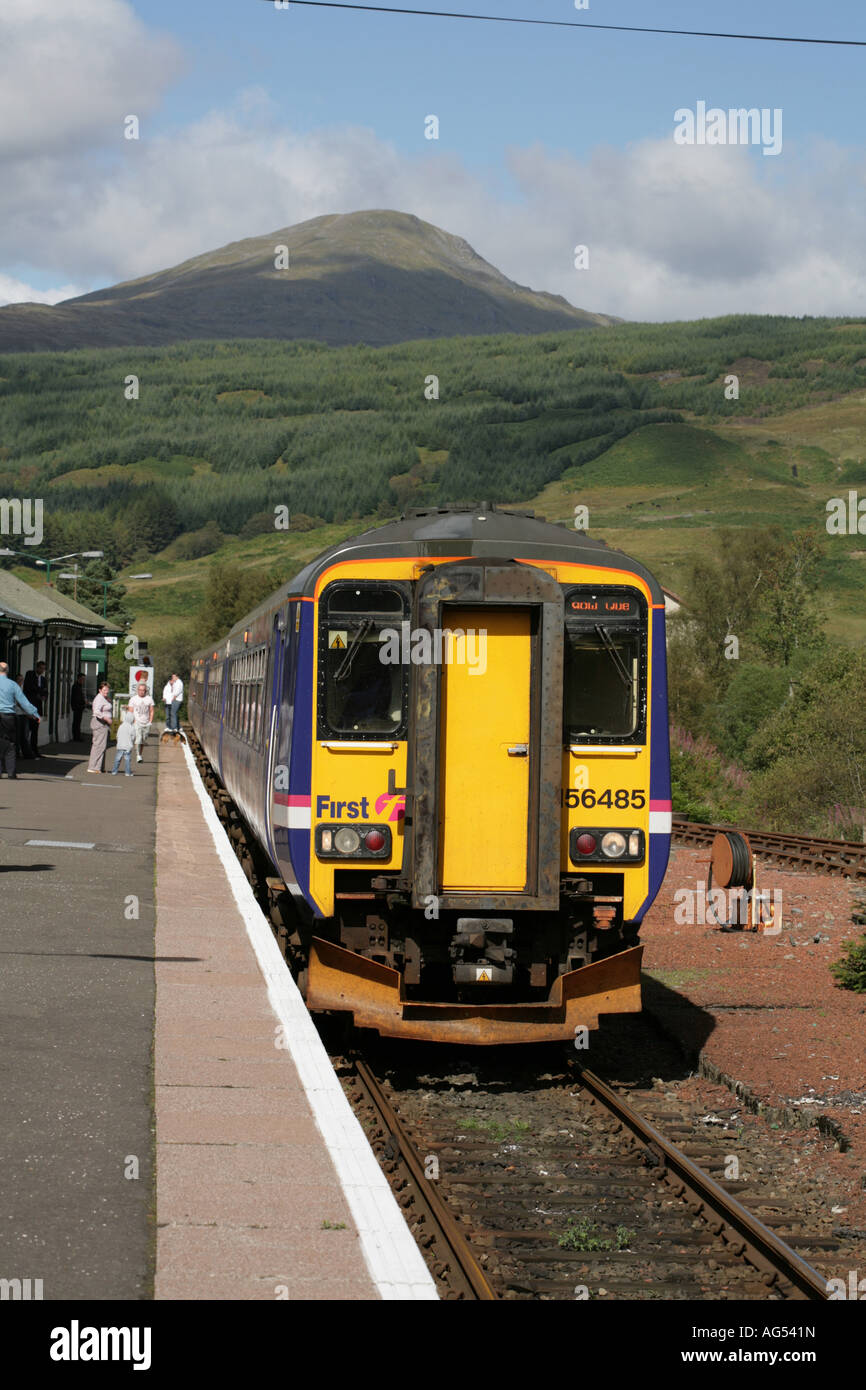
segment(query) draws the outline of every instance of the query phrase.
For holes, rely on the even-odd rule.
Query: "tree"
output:
[[[762,649],[770,661],[789,667],[797,651],[814,649],[823,643],[820,617],[814,595],[821,554],[816,537],[809,531],[797,531],[786,544],[778,546],[771,551],[762,577],[761,596],[761,612],[755,627],[755,634]]]
[[[199,530],[188,532],[177,539],[174,543],[174,553],[176,559],[185,561],[194,560],[213,553],[220,548],[224,538],[217,523],[212,520]]]
[[[714,704],[710,712],[711,734],[726,755],[740,761],[745,760],[748,745],[756,729],[782,706],[788,697],[789,687],[789,674],[780,667],[769,667],[763,663],[744,660],[730,663],[735,667],[723,698]]]
[[[767,827],[860,840],[866,824],[866,703],[862,697],[866,684],[866,652],[833,646],[820,654],[795,685],[792,696],[758,730],[746,751],[751,766],[760,770],[752,779],[751,814]]]
[[[72,579],[57,579],[57,591],[70,597],[75,596],[77,588],[77,601],[102,616],[104,606],[106,618],[124,628],[133,622],[133,616],[125,607],[123,601],[127,592],[126,587],[113,579],[114,571],[105,559],[90,560],[79,572],[77,582]]]
[[[200,636],[199,646],[217,640],[225,635],[234,624],[272,592],[275,586],[270,571],[242,569],[237,564],[219,565],[215,563],[210,568],[206,593],[197,617],[196,629]]]
[[[188,696],[188,685],[191,668],[192,656],[202,645],[196,625],[190,624],[165,637],[156,637],[150,640],[149,649],[155,667],[154,698],[159,703],[163,687],[173,672],[177,672],[185,684],[185,703]]]
[[[740,645],[754,625],[764,586],[768,564],[785,543],[780,528],[753,529],[741,532],[722,530],[718,533],[716,553],[705,556],[695,562],[685,586],[685,612],[675,625],[686,629],[691,639],[695,657],[709,676],[726,684],[733,670],[733,663],[725,656],[727,636],[736,636]]]

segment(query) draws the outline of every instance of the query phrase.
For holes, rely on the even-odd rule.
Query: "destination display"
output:
[[[588,592],[572,591],[566,598],[566,615],[608,619],[615,618],[637,618],[642,614],[638,597],[620,593]]]

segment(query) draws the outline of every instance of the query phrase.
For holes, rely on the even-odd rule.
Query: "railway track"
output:
[[[849,841],[822,840],[808,837],[747,830],[738,827],[695,823],[675,814],[672,829],[673,838],[681,843],[703,846],[711,845],[716,835],[721,832],[736,830],[747,836],[753,851],[764,858],[770,859],[795,869],[809,869],[859,880],[866,880],[866,844]]]
[[[439,1086],[431,1107],[429,1090],[400,1089],[399,1100],[359,1055],[338,1058],[336,1067],[446,1299],[732,1298],[824,1300],[826,1281],[794,1248],[834,1243],[798,1235],[783,1240],[774,1228],[797,1228],[791,1200],[754,1193],[751,1211],[725,1185],[662,1132],[660,1128],[594,1073],[567,1062],[541,1085],[518,1092],[506,1085],[497,1108],[480,1122],[472,1117],[474,1087]],[[545,1133],[538,1133],[537,1112],[542,1111]],[[508,1118],[517,1104],[525,1119]],[[704,1164],[719,1166],[712,1155],[704,1155]]]
[[[609,1085],[554,1045],[532,1051],[534,1068],[543,1059],[551,1068],[544,1076],[529,1070],[525,1050],[514,1066],[504,1059],[479,1089],[475,1076],[441,1076],[441,1049],[436,1050],[432,1078],[418,1077],[417,1068],[396,1088],[353,1049],[331,1047],[331,1057],[445,1299],[706,1298],[825,1299],[825,1279],[796,1252],[838,1248],[836,1242],[800,1232],[797,1200],[712,1176],[725,1165],[702,1144],[675,1146],[670,1135],[694,1139],[694,1131],[656,1097],[640,1111]],[[266,864],[226,792],[219,785],[191,729],[184,730],[219,815],[285,953],[291,938],[278,913]],[[647,1039],[626,1046],[640,1055]]]

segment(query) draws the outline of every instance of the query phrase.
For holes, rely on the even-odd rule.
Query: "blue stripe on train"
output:
[[[651,610],[652,624],[652,688],[650,718],[650,809],[660,804],[669,811],[671,795],[665,623],[665,614],[663,608],[655,608]],[[649,834],[648,895],[633,918],[639,923],[654,900],[662,884],[668,864],[670,845],[670,833],[651,830]]]
[[[311,763],[314,705],[313,668],[315,607],[310,603],[300,603],[301,617],[297,648],[297,662],[289,782],[289,791],[292,796],[311,796]],[[288,830],[290,855],[298,885],[316,917],[322,917],[321,912],[310,896],[309,867],[312,828]]]
[[[273,784],[265,789],[265,796],[272,801],[274,790],[287,790],[287,778],[282,775],[280,769],[288,767],[288,753],[291,737],[295,665],[293,645],[294,635],[294,607],[287,603],[285,610],[279,610],[274,618],[270,638],[274,652],[272,684],[269,696],[269,727],[273,722],[274,706],[277,712],[274,734],[276,745],[273,751]],[[286,827],[271,821],[271,842],[270,850],[274,864],[278,866],[286,884],[290,887],[294,884],[294,875],[290,860]]]

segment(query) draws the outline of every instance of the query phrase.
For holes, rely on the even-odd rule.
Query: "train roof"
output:
[[[370,558],[471,556],[485,558],[518,558],[538,561],[580,563],[632,573],[646,581],[654,603],[664,603],[663,592],[657,580],[642,564],[582,531],[549,522],[530,511],[502,509],[493,504],[484,502],[473,505],[409,509],[398,521],[371,528],[324,550],[294,577],[232,628],[228,638],[248,627],[257,616],[275,607],[287,597],[314,597],[316,583],[322,573],[335,563]]]
[[[632,572],[644,578],[651,590],[655,602],[663,602],[662,591],[654,577],[641,564],[581,531],[548,522],[529,511],[501,509],[487,502],[472,506],[419,508],[408,511],[398,521],[370,529],[321,553],[292,580],[285,591],[311,597],[320,574],[336,562],[373,556],[459,556],[520,558],[593,564]]]

